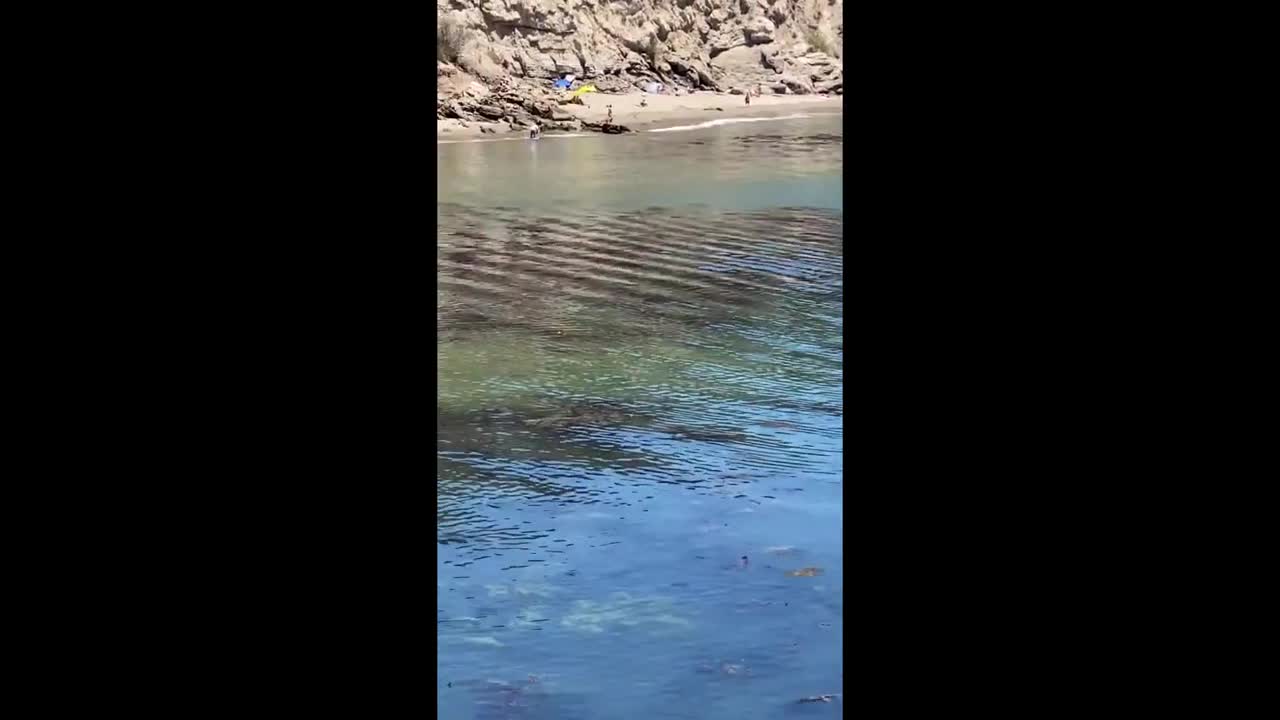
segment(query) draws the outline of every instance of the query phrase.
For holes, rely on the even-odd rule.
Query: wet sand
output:
[[[614,122],[641,131],[729,118],[759,118],[784,116],[799,113],[841,113],[843,109],[843,96],[797,95],[766,95],[751,98],[751,105],[745,105],[744,96],[725,93],[703,92],[677,96],[669,95],[652,95],[636,92],[624,94],[587,93],[582,96],[584,105],[569,104],[559,106],[562,110],[580,120],[596,123],[605,121],[608,114],[607,106],[612,105]],[[498,138],[518,135],[504,122],[467,122],[464,128],[460,120],[437,120],[437,140],[456,140],[474,137]],[[481,127],[492,128],[497,134],[482,133]],[[556,131],[546,131],[546,136],[555,135]],[[639,106],[642,99],[648,103],[646,107]]]

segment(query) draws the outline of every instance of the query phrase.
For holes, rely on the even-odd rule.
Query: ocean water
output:
[[[437,445],[438,709],[442,718],[817,718],[843,715],[842,376],[843,137],[839,117],[818,117],[619,136],[444,144],[438,147]]]

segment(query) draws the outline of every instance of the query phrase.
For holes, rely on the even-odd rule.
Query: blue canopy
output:
[[[570,81],[564,79],[560,79],[555,81],[554,86],[561,89],[569,89],[571,85]]]

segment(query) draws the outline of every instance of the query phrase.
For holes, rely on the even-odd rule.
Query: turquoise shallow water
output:
[[[437,446],[438,698],[442,718],[734,718],[837,717],[843,713],[842,386],[842,132],[829,117],[647,135],[439,146],[437,348],[439,382]],[[796,703],[801,697],[835,695],[826,703]]]

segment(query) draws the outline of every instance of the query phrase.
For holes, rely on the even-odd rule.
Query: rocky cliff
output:
[[[843,93],[843,0],[437,0],[437,117],[484,118],[521,124],[535,117],[553,121],[559,116],[550,84],[559,74],[568,72],[606,92],[636,91],[649,82],[660,82],[673,89],[741,92],[748,88],[781,94]]]

